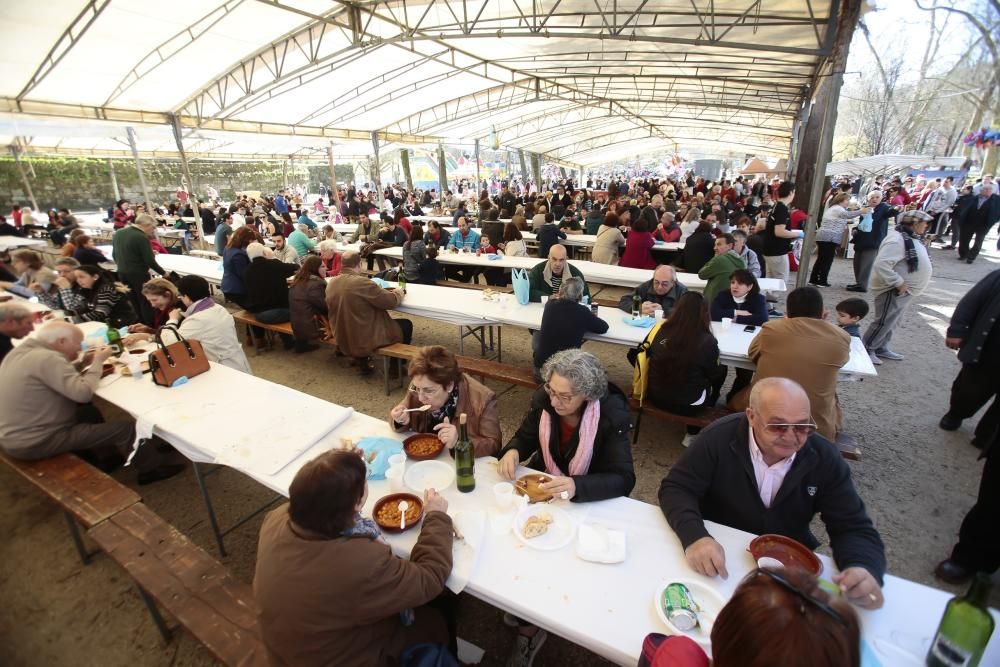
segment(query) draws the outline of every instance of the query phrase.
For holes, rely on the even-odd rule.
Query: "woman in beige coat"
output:
[[[620,249],[625,246],[626,240],[620,230],[620,219],[616,213],[608,213],[605,217],[604,221],[597,231],[594,247],[592,253],[592,261],[599,263],[613,265],[618,264]]]
[[[320,667],[367,665],[379,666],[398,665],[400,654],[408,647],[423,643],[450,645],[447,619],[436,609],[425,606],[441,594],[452,567],[452,521],[446,512],[448,503],[432,489],[425,493],[423,525],[408,560],[394,556],[375,522],[360,515],[368,494],[365,463],[356,452],[330,450],[304,465],[290,485],[289,502],[267,514],[261,529],[254,581],[261,631],[271,666]]]

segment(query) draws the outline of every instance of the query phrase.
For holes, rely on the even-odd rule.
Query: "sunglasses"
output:
[[[763,427],[765,431],[771,435],[777,436],[786,434],[791,430],[796,436],[809,436],[817,430],[817,425],[814,423],[803,423],[793,424],[779,423],[777,424],[767,424]]]
[[[825,602],[812,595],[801,590],[791,583],[782,575],[774,570],[766,569],[756,569],[747,579],[762,575],[769,578],[794,595],[799,598],[801,602],[810,604],[833,619],[845,629],[850,629],[847,620],[837,611]],[[800,607],[800,613],[805,614],[805,606],[803,603]]]

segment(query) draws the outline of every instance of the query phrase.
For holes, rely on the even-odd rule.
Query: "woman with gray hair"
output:
[[[609,324],[592,313],[590,307],[580,303],[584,293],[585,284],[582,278],[573,277],[562,281],[558,297],[551,297],[544,307],[540,328],[533,336],[533,357],[536,379],[541,379],[540,370],[548,359],[557,352],[568,349],[581,347],[585,334],[590,333],[602,334],[608,331]]]

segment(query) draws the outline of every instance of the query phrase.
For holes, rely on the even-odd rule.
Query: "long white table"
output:
[[[569,260],[569,263],[581,271],[588,282],[606,285],[634,288],[640,284],[652,279],[653,270],[631,268],[579,260]],[[439,262],[444,264],[506,269],[521,268],[529,270],[544,260],[530,257],[512,257],[504,256],[492,261],[485,255],[477,256],[474,252],[466,253],[444,252],[438,255]],[[707,281],[700,278],[696,274],[677,272],[677,280],[690,289],[702,290],[707,285]],[[784,280],[769,278],[763,278],[758,281],[761,289],[769,291],[787,291]],[[391,247],[378,250],[374,254],[402,262],[402,247]]]
[[[156,261],[167,271],[175,271],[181,275],[197,275],[214,285],[221,285],[223,273],[222,261],[218,259],[209,259],[188,255],[168,254],[156,254]]]
[[[18,248],[28,248],[43,247],[48,245],[48,241],[44,239],[26,237],[12,236],[0,236],[0,251],[6,251]]]
[[[513,294],[505,294],[492,301],[484,299],[482,291],[409,283],[403,303],[396,307],[397,311],[464,326],[486,326],[506,325],[535,330],[540,328],[544,305],[540,303],[518,304]],[[720,322],[712,322],[713,332],[719,342],[721,363],[751,370],[756,367],[747,355],[751,340],[761,331],[759,326],[752,332],[745,331],[743,325],[732,325],[726,330]],[[638,345],[650,330],[629,325],[624,320],[631,316],[615,307],[599,306],[597,315],[610,324],[605,334],[585,334],[586,339],[628,346]],[[876,370],[860,339],[852,337],[850,358],[840,371],[846,375],[877,376]]]
[[[490,459],[476,461],[476,490],[460,494],[454,486],[439,490],[449,502],[449,513],[485,511],[488,525],[465,591],[624,666],[637,663],[643,637],[650,632],[668,632],[654,609],[654,595],[665,584],[680,577],[703,580],[727,600],[742,578],[756,567],[746,548],[754,535],[709,522],[707,528],[726,550],[729,580],[707,579],[693,572],[686,564],[680,544],[658,507],[625,497],[593,503],[558,502],[557,506],[567,512],[575,524],[586,522],[627,532],[627,555],[625,563],[609,565],[581,561],[574,553],[575,541],[556,551],[537,551],[526,546],[504,527],[507,512],[494,507],[492,487],[500,479]],[[191,380],[186,386],[170,389],[155,387],[145,375],[140,379],[112,377],[103,379],[98,394],[135,415],[148,415],[151,406],[167,406],[171,409],[160,411],[155,431],[195,461],[217,461],[223,442],[215,435],[194,441],[174,436],[178,416],[192,409],[204,419],[198,431],[225,433],[233,418],[225,408],[206,412],[201,405],[205,397],[244,392],[254,387],[270,385],[275,392],[289,389],[218,366]],[[884,666],[902,664],[900,656],[909,656],[920,665],[950,594],[889,575],[885,576],[885,607],[877,611],[858,610],[864,638]],[[400,439],[406,434],[392,433],[385,421],[354,413],[273,475],[239,467],[239,462],[231,466],[284,497],[297,470],[317,455],[337,446],[344,437],[356,442],[367,435]],[[416,541],[418,530],[385,537],[396,554],[407,558]],[[391,491],[386,481],[372,481],[363,514],[369,516],[375,502]],[[981,664],[1000,664],[1000,641],[993,639]],[[836,570],[829,557],[820,556],[828,580]],[[280,446],[263,438],[254,445],[264,448]],[[325,403],[331,411],[342,407]]]

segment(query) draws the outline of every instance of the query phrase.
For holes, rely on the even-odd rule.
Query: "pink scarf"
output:
[[[600,417],[600,403],[598,399],[589,402],[582,416],[579,429],[579,442],[576,453],[570,462],[569,469],[569,475],[587,475],[592,458],[595,439]],[[565,476],[554,461],[550,452],[550,438],[552,426],[551,416],[548,411],[543,409],[541,415],[539,427],[539,442],[547,473],[557,476]]]

